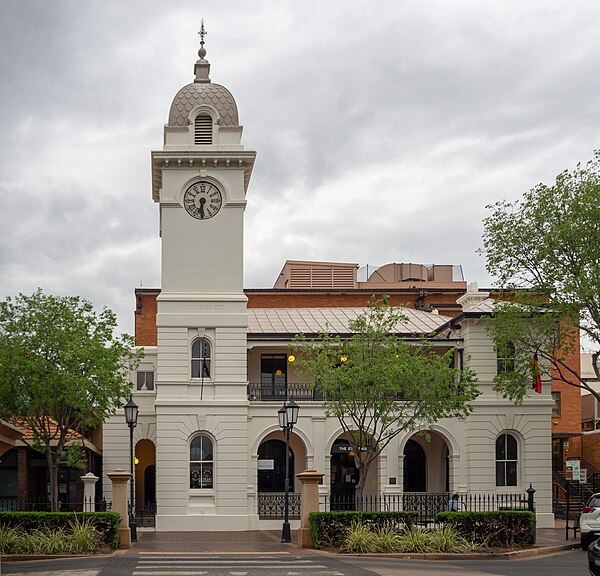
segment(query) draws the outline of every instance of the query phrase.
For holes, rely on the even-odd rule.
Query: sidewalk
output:
[[[292,544],[281,543],[281,531],[210,532],[157,532],[145,531],[138,531],[138,542],[134,544],[133,548],[125,552],[128,555],[155,553],[262,553],[322,554],[326,552],[297,548],[296,532],[292,532]],[[564,527],[557,523],[557,528],[542,528],[537,530],[535,548],[503,554],[508,557],[520,557],[547,554],[580,546],[579,539],[573,537],[571,532],[567,541]]]

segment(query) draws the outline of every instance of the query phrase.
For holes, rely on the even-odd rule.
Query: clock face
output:
[[[222,205],[222,195],[219,189],[212,183],[205,181],[199,181],[189,186],[185,192],[184,197],[184,206],[187,212],[193,217],[201,220],[205,220],[213,217],[218,213]]]

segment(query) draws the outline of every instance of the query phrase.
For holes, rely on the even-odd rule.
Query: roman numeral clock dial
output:
[[[221,208],[222,204],[222,195],[219,189],[212,183],[205,181],[201,181],[193,184],[188,187],[184,194],[184,206],[187,212],[193,217],[197,219],[204,220],[211,218],[217,214]]]

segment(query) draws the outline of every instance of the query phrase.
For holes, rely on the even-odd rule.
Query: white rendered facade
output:
[[[140,371],[154,372],[154,390],[134,390],[133,397],[141,409],[134,437],[141,470],[136,471],[136,494],[144,494],[144,471],[155,465],[156,530],[248,530],[280,526],[282,521],[259,519],[259,451],[266,442],[283,439],[276,413],[281,404],[250,398],[248,384],[261,381],[263,359],[286,356],[291,337],[270,339],[248,328],[247,298],[243,290],[243,216],[255,152],[243,148],[235,103],[225,88],[209,83],[209,67],[201,50],[194,84],[182,89],[173,102],[161,152],[152,152],[153,198],[159,204],[162,245],[162,286],[157,301],[157,347],[148,347]],[[462,301],[464,313],[451,329],[453,341],[460,343],[464,360],[477,372],[481,393],[474,405],[474,412],[465,420],[441,420],[430,429],[430,442],[412,432],[399,435],[383,452],[367,481],[365,493],[375,495],[402,494],[412,471],[405,469],[408,443],[418,444],[425,458],[419,486],[427,492],[495,493],[504,492],[523,493],[531,484],[536,490],[535,499],[539,526],[553,526],[551,499],[551,411],[553,403],[548,390],[516,407],[491,390],[498,360],[477,309],[487,295],[471,291]],[[333,489],[333,454],[342,430],[336,419],[325,417],[322,401],[300,401],[300,418],[291,438],[295,474],[311,467],[326,475],[320,490],[324,497]],[[104,494],[110,499],[110,486],[105,474],[118,467],[129,469],[129,434],[121,411],[107,421],[104,427]],[[499,435],[510,433],[518,442],[517,483],[509,487],[496,487],[495,445]],[[214,184],[223,195],[220,210],[211,218],[195,218],[185,211],[185,191],[199,182]],[[200,434],[212,442],[211,480],[201,487],[191,487],[190,445]],[[210,344],[210,370],[198,377],[193,377],[193,343],[200,339]],[[212,128],[211,143],[197,144],[194,128],[199,116],[210,116]],[[451,319],[420,310],[415,316],[441,326]],[[285,373],[289,382],[301,380],[290,365]],[[298,482],[292,492],[302,492]]]

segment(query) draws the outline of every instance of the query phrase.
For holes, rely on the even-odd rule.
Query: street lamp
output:
[[[135,518],[134,497],[134,484],[135,480],[134,465],[133,433],[133,429],[136,428],[139,409],[137,403],[136,405],[131,396],[124,408],[126,422],[130,430],[130,470],[131,474],[130,487],[130,496],[129,519],[131,538],[131,542],[137,542],[137,530]]]
[[[291,432],[298,419],[299,407],[292,399],[289,403],[284,402],[283,406],[278,410],[279,424],[284,432],[286,444],[285,451],[285,489],[284,512],[284,520],[282,530],[282,543],[287,543],[291,542],[291,536],[289,520],[289,487],[290,483],[289,478],[289,441]]]

